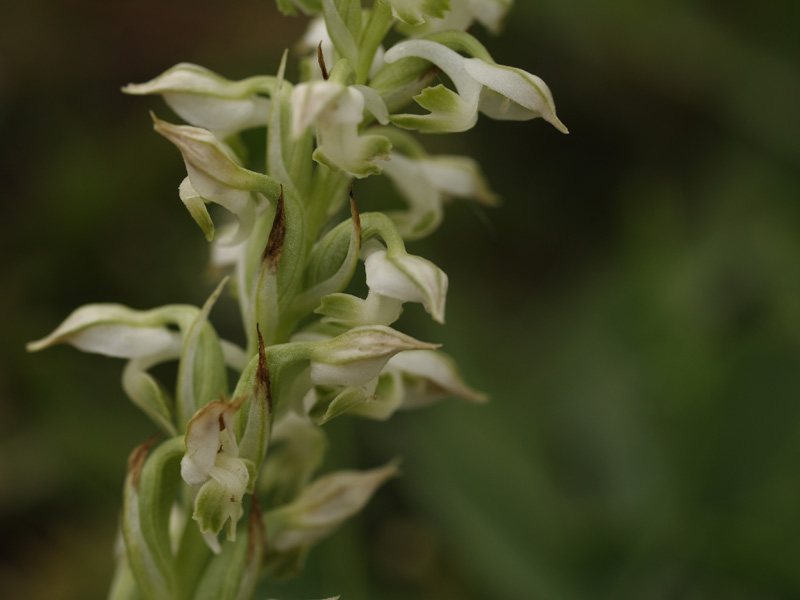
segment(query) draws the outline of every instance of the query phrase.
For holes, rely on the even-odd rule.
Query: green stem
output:
[[[356,66],[356,84],[366,84],[375,53],[391,27],[394,21],[390,5],[383,0],[376,0],[372,8],[368,22],[362,33],[361,40],[359,45],[358,62]]]

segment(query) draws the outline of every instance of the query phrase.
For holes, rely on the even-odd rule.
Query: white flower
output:
[[[167,355],[175,358],[179,354],[182,342],[180,334],[167,328],[167,324],[173,321],[168,313],[161,309],[150,311],[137,311],[118,304],[92,304],[78,308],[48,336],[27,345],[28,351],[37,351],[59,343],[68,343],[85,352],[96,353],[119,358],[140,358]]]
[[[371,253],[365,260],[366,282],[372,292],[404,302],[420,302],[427,312],[439,323],[444,323],[445,304],[448,282],[447,275],[433,263],[421,257],[407,254],[397,255],[390,254],[383,250],[378,250]]]
[[[355,328],[334,338],[313,343],[310,353],[311,361],[310,377],[312,382],[317,385],[362,386],[377,377],[390,358],[403,350],[436,348],[436,345],[421,342],[386,326],[368,326]]]
[[[487,400],[486,395],[469,387],[464,381],[453,359],[439,350],[415,350],[398,354],[391,359],[387,366],[387,372],[398,372],[402,375],[404,384],[404,397],[401,408],[408,409],[422,407],[450,396],[481,404]]]
[[[441,31],[452,30],[464,31],[469,29],[476,20],[493,33],[498,33],[501,28],[506,15],[512,4],[512,0],[451,0],[450,9],[442,18],[432,17],[426,19],[424,24],[404,30],[415,37]]]
[[[378,420],[386,420],[398,410],[421,408],[450,397],[460,398],[473,403],[481,403],[487,400],[486,395],[471,388],[465,383],[453,359],[439,350],[410,350],[396,355],[388,362],[369,400],[347,408],[347,413]]]
[[[399,473],[396,463],[390,463],[384,467],[363,472],[351,471],[338,471],[322,477],[307,486],[294,501],[287,505],[266,513],[264,519],[271,553],[285,553],[308,548],[332,531],[345,520],[360,511],[381,484]]]
[[[427,18],[434,17],[443,18],[450,8],[451,0],[387,0],[392,8],[392,12],[394,17],[410,25],[419,25],[425,22]]]
[[[381,168],[375,161],[387,159],[391,144],[384,136],[358,134],[358,125],[362,122],[365,106],[382,123],[388,123],[388,114],[382,100],[374,91],[364,86],[347,86],[334,81],[313,81],[297,85],[292,91],[291,101],[293,109],[292,120],[292,133],[296,139],[310,126],[316,125],[318,146],[313,156],[315,160],[334,170],[343,170],[357,177],[380,173]]]
[[[189,422],[185,438],[186,452],[181,461],[181,477],[197,490],[195,500],[193,518],[197,521],[209,547],[217,554],[220,550],[217,534],[227,525],[227,538],[235,541],[236,525],[243,514],[242,501],[249,482],[248,465],[238,457],[239,452],[234,433],[233,417],[242,404],[243,398],[230,403],[224,400],[213,401],[199,410]]]
[[[130,84],[122,89],[125,93],[136,95],[160,94],[173,111],[190,124],[210,130],[221,139],[243,130],[266,125],[269,118],[270,100],[258,94],[272,92],[274,77],[254,77],[236,82],[228,80],[203,67],[188,63],[180,63],[152,80],[142,84]]]
[[[552,93],[540,78],[519,69],[493,64],[478,58],[466,58],[442,44],[428,40],[407,40],[396,45],[386,53],[384,59],[388,64],[407,57],[424,58],[437,66],[453,81],[455,92],[441,85],[423,90],[415,99],[419,105],[431,112],[423,115],[405,114],[395,115],[391,118],[392,122],[402,127],[433,133],[464,131],[476,124],[478,110],[493,118],[516,120],[527,120],[539,117],[543,118],[564,133],[569,132],[556,116]]]
[[[477,163],[468,157],[456,156],[421,156],[413,158],[394,152],[390,155],[390,160],[384,168],[384,173],[390,178],[409,204],[409,210],[388,212],[405,239],[419,239],[433,232],[439,225],[442,219],[442,203],[451,197],[473,199],[485,205],[492,205],[496,203],[496,197],[491,191]]]
[[[174,125],[153,117],[155,130],[176,145],[183,157],[189,178],[182,183],[179,191],[182,200],[207,237],[214,237],[213,225],[201,201],[213,202],[221,205],[235,215],[239,222],[239,229],[226,243],[235,244],[246,238],[252,228],[255,217],[255,204],[250,192],[264,192],[276,185],[267,176],[242,168],[231,151],[209,131],[192,126]]]

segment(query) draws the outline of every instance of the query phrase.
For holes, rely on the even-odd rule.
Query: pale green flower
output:
[[[403,302],[420,302],[427,312],[439,323],[444,323],[445,303],[448,285],[447,275],[433,263],[420,257],[408,254],[394,255],[380,249],[370,253],[365,260],[366,282],[371,292]]]
[[[388,114],[382,100],[374,91],[364,86],[347,86],[334,81],[317,80],[297,85],[292,89],[292,133],[296,139],[310,126],[316,126],[318,145],[313,155],[313,159],[335,171],[343,170],[357,177],[380,173],[381,167],[376,161],[387,159],[391,144],[384,136],[359,134],[358,128],[366,107],[382,123],[388,123]]]
[[[409,205],[409,209],[405,211],[391,211],[387,213],[393,220],[405,239],[417,239],[427,236],[440,225],[443,215],[443,203],[454,197],[474,200],[485,205],[494,205],[498,200],[489,187],[477,163],[468,157],[458,156],[422,156],[410,157],[392,151],[390,160],[384,168],[384,172],[392,181]]]
[[[219,400],[211,402],[199,410],[189,422],[185,438],[186,452],[181,461],[181,477],[196,490],[193,518],[197,521],[208,545],[216,553],[221,552],[217,535],[227,524],[227,538],[234,542],[236,535],[236,526],[243,513],[242,500],[249,483],[249,469],[245,461],[239,458],[239,451],[234,432],[234,415],[241,406],[243,398],[233,402]]]
[[[398,466],[394,463],[390,463],[386,466],[368,471],[338,471],[317,479],[304,489],[294,501],[287,505],[268,512],[263,516],[271,553],[285,553],[309,548],[338,527],[341,523],[361,510],[380,485],[398,474]]]
[[[386,326],[366,326],[352,329],[336,337],[314,343],[310,352],[311,360],[310,380],[316,385],[362,386],[377,377],[390,358],[403,350],[433,348],[438,346],[419,341]]]
[[[142,84],[129,84],[123,88],[123,92],[134,95],[160,94],[176,114],[192,125],[210,130],[221,139],[243,130],[266,125],[269,119],[270,100],[259,94],[271,93],[274,86],[274,77],[254,77],[237,82],[228,80],[203,67],[188,63],[180,63],[152,80]]]
[[[392,116],[391,121],[402,127],[430,133],[438,133],[464,131],[474,126],[479,110],[492,118],[511,120],[526,120],[541,117],[565,133],[569,132],[557,117],[551,91],[541,79],[520,69],[493,64],[478,58],[466,58],[446,46],[430,40],[407,40],[396,45],[386,53],[384,59],[388,64],[407,57],[423,58],[436,65],[450,78],[455,87],[455,92],[442,85],[426,89],[414,98],[418,104],[431,112],[423,115],[405,114]]]
[[[394,17],[410,25],[419,25],[423,23],[428,19],[432,17],[443,18],[450,8],[451,0],[386,0],[391,6]]]
[[[467,31],[476,21],[493,33],[499,33],[506,16],[512,5],[512,0],[451,0],[450,9],[447,13],[440,17],[435,16],[425,19],[425,23],[417,26],[404,28],[404,31],[415,37],[441,31],[452,30]]]

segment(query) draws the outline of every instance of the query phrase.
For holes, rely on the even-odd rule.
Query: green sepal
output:
[[[182,349],[178,372],[176,402],[179,427],[181,431],[199,408],[227,393],[227,374],[223,352],[218,336],[208,321],[208,315],[229,278],[225,278],[210,296],[187,330]]]

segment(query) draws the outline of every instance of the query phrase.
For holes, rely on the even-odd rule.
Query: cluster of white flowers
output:
[[[302,11],[312,17],[300,57],[303,80],[295,84],[285,78],[286,54],[277,74],[232,82],[202,67],[181,63],[149,82],[125,87],[127,94],[160,95],[186,125],[174,125],[153,116],[155,130],[178,147],[187,170],[178,195],[213,247],[214,264],[231,272],[247,340],[245,349],[219,338],[209,321],[210,311],[228,281],[226,277],[202,308],[176,304],[144,312],[106,303],[81,307],[49,336],[29,345],[32,351],[65,342],[83,350],[128,359],[122,378],[126,393],[169,437],[152,451],[150,441],[132,453],[126,485],[122,528],[125,545],[111,598],[194,598],[196,589],[216,598],[250,598],[260,574],[282,576],[298,570],[312,545],[363,506],[379,485],[396,474],[395,463],[371,471],[334,473],[314,479],[326,446],[320,425],[345,413],[384,420],[398,410],[423,406],[450,396],[481,403],[485,397],[465,384],[453,360],[432,344],[421,342],[393,328],[406,302],[419,303],[436,322],[444,323],[448,278],[434,263],[406,251],[405,242],[429,235],[442,222],[444,201],[455,196],[491,205],[496,200],[476,162],[464,156],[430,156],[408,129],[424,133],[462,132],[474,126],[480,113],[496,119],[523,121],[540,117],[566,132],[556,115],[551,92],[540,78],[518,69],[498,65],[476,39],[464,31],[475,22],[497,32],[512,0],[377,0],[367,9],[357,0],[277,0],[283,12]],[[384,214],[359,212],[353,189],[355,180],[386,174],[408,207]],[[263,172],[246,167],[240,132],[257,126],[267,128],[266,167]],[[148,372],[156,364],[178,360],[177,384],[173,395]],[[362,259],[368,292],[364,298],[345,292]],[[236,220],[218,228],[209,211],[212,203],[224,207]],[[387,49],[381,44],[392,27],[408,38]],[[228,368],[240,374],[234,390],[228,388]],[[428,112],[400,112],[413,101]],[[349,199],[350,218],[335,223]],[[443,74],[450,82],[432,85]]]

